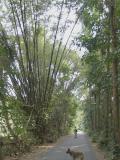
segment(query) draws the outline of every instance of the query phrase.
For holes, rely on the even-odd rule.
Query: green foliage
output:
[[[83,75],[85,80],[83,84],[86,88],[87,93],[83,102],[83,106],[84,118],[83,122],[85,130],[87,131],[95,142],[99,143],[100,146],[109,150],[110,154],[110,158],[111,160],[113,150],[112,147],[114,148],[114,143],[120,146],[119,134],[120,130],[119,125],[115,125],[120,122],[119,121],[120,114],[117,114],[119,109],[119,100],[116,98],[119,97],[120,91],[120,77],[119,79],[120,74],[119,70],[120,66],[119,49],[120,36],[119,31],[120,25],[119,21],[120,9],[118,0],[109,1],[79,0],[74,1],[80,4],[81,6],[82,13],[78,11],[77,14],[81,14],[80,17],[83,23],[83,29],[82,34],[77,37],[78,42],[86,49],[86,51],[82,58],[82,63],[84,66],[84,73]],[[119,159],[119,156],[114,158],[114,155],[112,159]],[[118,102],[116,106],[114,102]],[[117,156],[117,148],[115,153]]]
[[[120,158],[120,146],[118,145],[114,145],[113,147],[112,154],[113,152],[112,160],[116,160]]]

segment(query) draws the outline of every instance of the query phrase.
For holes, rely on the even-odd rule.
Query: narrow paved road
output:
[[[96,160],[95,154],[93,150],[92,149],[89,139],[87,135],[81,132],[79,133],[78,134],[78,138],[74,138],[74,136],[72,135],[64,137],[59,144],[58,144],[53,148],[49,149],[45,155],[44,154],[42,158],[39,159],[42,160],[72,160],[72,158],[67,154],[66,153],[67,148],[69,147],[74,150],[80,150],[84,153],[85,157],[85,160]]]

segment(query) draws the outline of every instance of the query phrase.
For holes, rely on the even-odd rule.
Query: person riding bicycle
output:
[[[77,128],[75,126],[74,133],[74,137],[77,138]]]

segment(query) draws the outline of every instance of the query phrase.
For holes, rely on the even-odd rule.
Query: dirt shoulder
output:
[[[63,142],[65,137],[67,137],[65,136],[63,137],[62,137],[55,143],[46,144],[38,146],[34,146],[32,147],[30,152],[20,155],[22,156],[11,157],[7,157],[3,160],[39,160],[40,156],[43,156],[48,150],[49,149],[55,147],[55,145],[56,145]]]
[[[46,144],[38,146],[34,146],[32,147],[30,152],[20,155],[22,156],[18,155],[20,156],[11,157],[7,157],[3,160],[38,160],[38,158],[41,154],[41,156],[46,153],[49,148],[53,148],[55,146],[55,142],[54,144]]]
[[[96,156],[97,160],[107,160],[106,155],[106,153],[100,149],[96,143],[92,143],[93,150],[95,151]]]

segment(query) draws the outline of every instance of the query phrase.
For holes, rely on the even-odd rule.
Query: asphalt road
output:
[[[45,155],[44,154],[42,158],[39,159],[42,160],[72,160],[72,158],[68,155],[70,154],[66,154],[66,151],[68,147],[74,150],[80,151],[79,150],[83,152],[85,157],[85,160],[96,160],[95,154],[91,146],[88,136],[82,132],[80,132],[79,134],[78,132],[78,137],[76,138],[74,138],[74,135],[70,135],[65,137],[53,148],[49,149]]]

